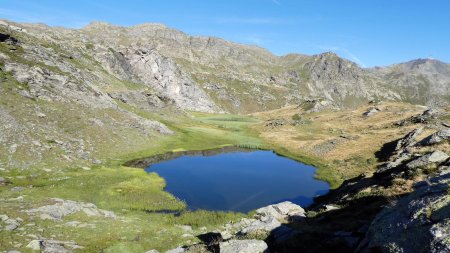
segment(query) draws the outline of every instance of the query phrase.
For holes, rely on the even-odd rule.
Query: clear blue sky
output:
[[[277,55],[281,55],[293,52],[297,53],[312,54],[328,51],[332,51],[363,66],[374,66],[387,65],[417,58],[434,58],[450,63],[450,0],[352,0],[330,0],[326,1],[300,0],[163,0],[130,0],[126,1],[86,0],[71,1],[53,0],[0,0],[0,18],[23,22],[40,22],[52,25],[80,28],[94,20],[103,21],[126,26],[147,22],[159,22],[193,35],[203,35],[221,37],[228,40],[249,44],[255,44],[268,49]]]

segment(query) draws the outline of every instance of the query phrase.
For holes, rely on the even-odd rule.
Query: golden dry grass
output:
[[[312,157],[331,168],[327,173],[332,173],[342,180],[356,176],[360,174],[373,171],[378,163],[375,154],[384,144],[400,138],[413,129],[420,126],[416,124],[403,126],[394,126],[394,122],[411,117],[424,111],[425,107],[408,104],[392,102],[385,102],[375,106],[382,111],[370,117],[366,117],[362,114],[372,107],[372,105],[363,106],[353,110],[329,111],[314,113],[307,113],[296,107],[292,106],[272,111],[257,113],[252,115],[263,120],[280,119],[287,121],[292,121],[292,116],[298,114],[311,123],[295,126],[288,124],[277,127],[266,126],[263,122],[252,127],[259,132],[262,139],[273,145],[286,148],[290,152],[303,155],[308,157]],[[425,137],[434,131],[427,128],[420,137]]]

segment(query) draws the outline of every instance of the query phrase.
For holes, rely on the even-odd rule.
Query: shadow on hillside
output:
[[[278,231],[274,230],[268,240],[270,247],[270,252],[284,253],[297,252],[334,252],[338,253],[343,252],[353,252],[361,241],[363,240],[371,222],[383,207],[387,205],[390,201],[387,197],[381,196],[367,196],[348,202],[346,207],[340,209],[329,211],[319,214],[313,218],[306,218],[302,221],[292,222],[287,225],[290,227],[295,228],[296,232],[288,240],[276,240]]]
[[[287,226],[296,229],[289,239],[280,238],[280,231],[274,230],[268,240],[270,247],[270,252],[284,253],[297,252],[353,252],[364,237],[371,223],[375,217],[384,207],[393,203],[393,197],[385,196],[376,193],[376,187],[387,187],[392,185],[392,178],[390,173],[384,173],[367,178],[363,175],[347,180],[338,188],[330,191],[327,195],[317,197],[312,206],[307,209],[311,212],[318,212],[316,216],[288,223]],[[339,205],[340,209],[324,211],[324,206],[330,204]],[[389,152],[389,146],[387,146],[383,152]]]
[[[378,162],[385,162],[393,155],[395,151],[396,145],[400,139],[397,139],[395,140],[384,144],[381,149],[375,152],[375,157],[377,158]]]

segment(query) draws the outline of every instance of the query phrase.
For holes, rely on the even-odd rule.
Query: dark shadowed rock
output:
[[[405,150],[405,149],[414,145],[416,141],[416,137],[422,133],[423,129],[422,127],[414,130],[405,135],[404,137],[398,140],[395,147],[394,152],[399,153]]]
[[[440,143],[444,141],[446,141],[450,140],[450,128],[448,129],[441,130],[427,137],[420,141],[417,145],[424,146],[432,145]]]
[[[359,246],[357,252],[363,253],[376,252],[389,253],[393,252],[412,253],[437,253],[450,252],[450,199],[448,196],[450,178],[447,174],[430,180],[432,185],[426,182],[418,184],[415,191],[406,197],[399,200],[395,205],[385,208],[375,219],[372,223],[363,242]]]

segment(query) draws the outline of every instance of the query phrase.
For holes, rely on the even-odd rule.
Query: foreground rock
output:
[[[259,240],[231,240],[224,242],[220,243],[220,252],[223,253],[269,253],[267,244],[263,241]]]
[[[116,217],[114,213],[110,211],[103,210],[98,208],[94,204],[90,203],[79,202],[54,198],[52,200],[56,202],[55,204],[43,206],[38,208],[32,209],[25,211],[26,213],[31,214],[39,214],[41,219],[47,219],[51,220],[58,221],[62,220],[65,216],[75,213],[79,212],[83,212],[89,216],[102,216],[108,218],[114,218]]]
[[[304,217],[305,210],[301,207],[300,206],[288,201],[285,201],[280,203],[261,208],[256,210],[256,217],[264,217],[271,216],[277,219],[284,219]]]
[[[284,237],[286,229],[279,229],[283,226],[281,222],[285,222],[297,220],[305,218],[305,212],[303,208],[289,201],[285,201],[277,204],[267,206],[256,210],[256,212],[253,220],[244,219],[244,220],[240,222],[245,224],[239,232],[239,234],[244,235],[262,237],[267,237],[270,235],[277,237],[277,233],[274,231],[282,231]]]
[[[416,189],[413,193],[404,198],[399,200],[395,205],[385,208],[375,219],[371,225],[364,241],[361,243],[357,252],[363,253],[374,252],[398,252],[407,253],[426,252],[437,253],[450,252],[450,199],[448,195],[450,179],[450,174],[449,173],[429,180],[432,183],[424,182],[417,184]]]
[[[281,226],[281,224],[275,217],[271,216],[264,216],[259,219],[255,220],[249,225],[243,228],[240,232],[242,234],[246,235],[250,234],[263,233],[268,234],[275,229]]]

